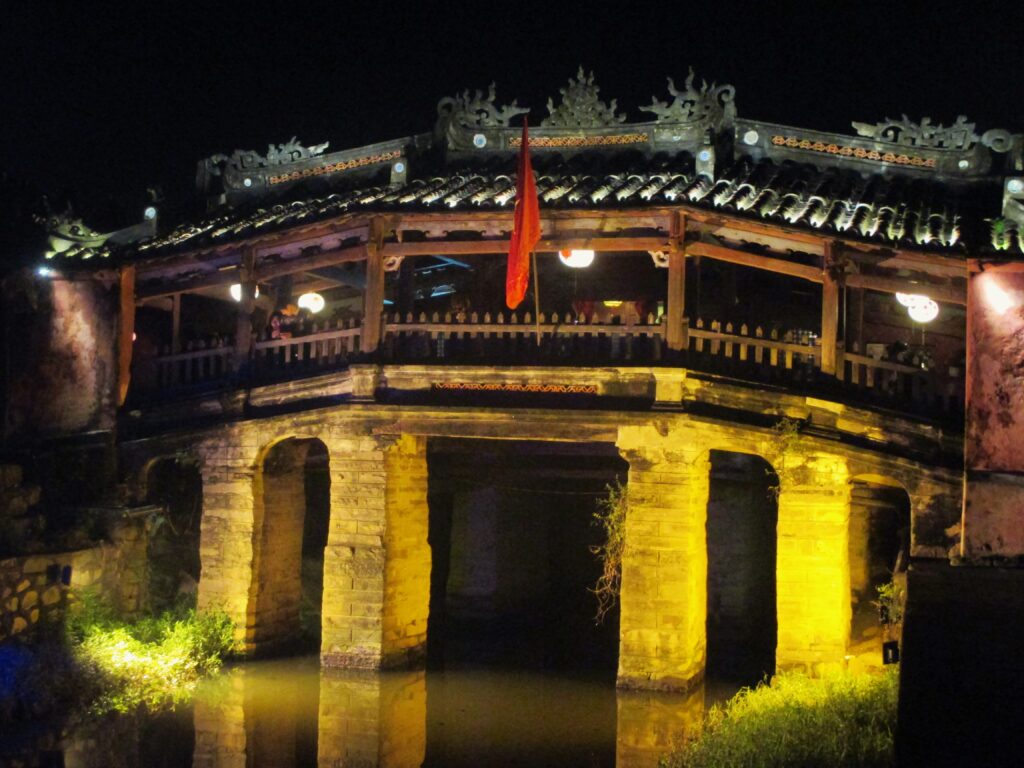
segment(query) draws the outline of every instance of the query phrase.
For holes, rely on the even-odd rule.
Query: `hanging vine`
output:
[[[626,544],[625,524],[628,511],[628,489],[617,480],[615,484],[607,486],[607,496],[598,500],[594,516],[594,523],[602,528],[604,535],[604,544],[591,547],[591,551],[601,562],[602,572],[591,590],[597,598],[595,622],[600,624],[617,603],[621,587],[622,562]]]

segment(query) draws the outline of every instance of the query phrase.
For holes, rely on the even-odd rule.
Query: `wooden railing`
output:
[[[361,329],[354,320],[338,321],[321,324],[312,324],[309,333],[288,338],[270,339],[263,333],[253,346],[253,369],[257,376],[270,376],[292,372],[307,371],[311,373],[346,366],[351,356],[358,353]]]
[[[231,374],[235,350],[231,339],[215,338],[215,339],[190,341],[183,352],[173,353],[166,347],[160,356],[147,360],[140,361],[140,370],[135,377],[143,379],[138,383],[143,386],[149,384],[162,390],[190,387],[207,382],[222,380]]]
[[[665,324],[653,316],[621,323],[603,323],[585,316],[533,315],[513,313],[389,315],[382,320],[382,341],[376,357],[386,363],[427,362],[461,364],[639,365],[671,363],[743,379],[825,392],[831,396],[931,414],[960,412],[963,401],[963,378],[894,361],[882,360],[838,349],[836,376],[825,375],[820,372],[821,351],[818,339],[805,332],[776,330],[697,319],[686,329],[686,355],[681,359],[668,353]],[[307,375],[343,367],[360,351],[361,329],[353,320],[312,326],[310,333],[284,339],[260,338],[254,343],[248,377],[256,381]],[[166,354],[150,361],[157,372],[155,384],[162,389],[188,387],[232,375],[234,348],[220,341],[195,344],[179,354]]]

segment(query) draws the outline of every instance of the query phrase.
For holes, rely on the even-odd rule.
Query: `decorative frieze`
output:
[[[912,121],[904,114],[900,120],[888,118],[877,124],[862,123],[854,121],[852,125],[858,135],[878,141],[912,147],[940,149],[969,150],[979,143],[997,152],[1006,152],[1011,149],[1013,138],[1008,131],[1000,129],[990,130],[979,136],[975,130],[976,124],[968,121],[965,115],[959,115],[949,127],[939,124],[933,125],[930,117],[925,117],[919,122]]]

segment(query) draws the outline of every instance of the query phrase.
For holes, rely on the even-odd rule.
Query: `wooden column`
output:
[[[176,354],[181,351],[180,327],[182,293],[174,293],[171,298],[172,300],[172,318],[171,341],[171,353]]]
[[[840,283],[833,276],[831,269],[834,256],[832,243],[826,243],[822,274],[823,284],[821,334],[821,371],[826,374],[837,375],[837,346],[839,315],[839,303]]]
[[[250,359],[253,339],[252,317],[255,303],[254,254],[251,249],[246,249],[242,256],[240,273],[241,297],[239,308],[235,341],[235,371],[239,372],[246,368]]]
[[[367,247],[366,287],[364,293],[363,319],[361,333],[361,352],[366,353],[374,353],[378,349],[381,339],[381,325],[384,297],[385,277],[381,247],[380,227],[378,221],[374,220],[371,224],[369,240]]]
[[[685,280],[686,274],[685,233],[686,221],[685,216],[680,215],[675,223],[676,230],[673,234],[673,245],[669,252],[666,312],[666,343],[670,351],[676,352],[685,350],[688,342],[685,312]]]

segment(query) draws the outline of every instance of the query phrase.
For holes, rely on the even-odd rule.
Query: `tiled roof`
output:
[[[925,179],[877,175],[865,176],[840,168],[819,169],[809,164],[741,158],[715,180],[697,173],[690,154],[630,158],[628,153],[617,158],[578,156],[565,160],[545,156],[534,163],[541,209],[606,209],[683,204],[724,211],[765,221],[797,226],[890,245],[961,252],[967,245],[986,248],[988,236],[985,213],[999,210],[999,190],[990,185],[953,186]],[[245,208],[230,209],[194,224],[186,224],[162,237],[140,245],[136,252],[143,257],[186,248],[197,248],[356,212],[397,211],[469,211],[512,210],[516,181],[504,162],[452,169],[443,175],[418,178],[399,186],[365,186]]]

